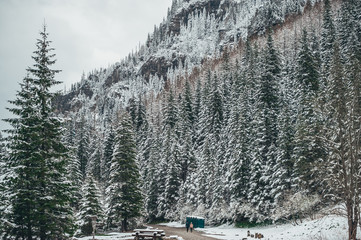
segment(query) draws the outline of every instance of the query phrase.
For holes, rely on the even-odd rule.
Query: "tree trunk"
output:
[[[126,232],[128,230],[127,227],[127,219],[125,219],[127,218],[123,219],[122,224],[122,232]]]
[[[349,200],[347,204],[348,225],[348,231],[349,235],[348,239],[351,240],[356,240],[357,231],[357,227],[359,219],[359,215],[358,211],[357,206],[354,207],[352,203],[353,202]]]

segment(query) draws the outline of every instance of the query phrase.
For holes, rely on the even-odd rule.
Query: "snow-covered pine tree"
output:
[[[136,130],[139,136],[139,131],[144,130],[142,131],[146,131],[148,127],[147,114],[145,106],[141,94],[139,97],[137,110],[136,125]]]
[[[214,73],[213,79],[211,85],[209,98],[208,96],[208,117],[205,122],[206,130],[208,130],[206,137],[210,143],[209,148],[213,159],[207,159],[213,162],[214,166],[209,170],[212,171],[211,176],[209,183],[210,187],[208,192],[211,204],[211,211],[213,210],[213,215],[214,219],[220,217],[221,213],[219,212],[223,199],[223,186],[222,184],[224,161],[225,160],[222,152],[224,149],[226,143],[225,140],[225,136],[223,130],[225,123],[224,116],[223,95],[217,73]]]
[[[195,183],[196,185],[196,198],[197,202],[195,206],[198,209],[205,209],[209,210],[212,204],[212,190],[210,184],[213,178],[214,174],[214,158],[211,152],[208,139],[206,139],[202,148],[202,152],[198,155],[197,161],[199,161],[199,166],[197,169],[197,179]],[[206,215],[208,212],[203,213]]]
[[[137,141],[137,156],[138,162],[141,172],[141,174],[143,178],[147,178],[148,172],[148,167],[149,163],[152,140],[152,137],[153,131],[148,122],[147,117],[146,109],[141,96],[139,96],[138,108],[137,117],[136,129]]]
[[[0,176],[1,176],[5,167],[6,156],[7,152],[6,150],[6,146],[5,137],[4,139],[1,133],[0,131],[0,163],[4,167],[0,168]]]
[[[138,113],[137,105],[134,95],[129,101],[128,105],[129,105],[128,109],[129,115],[130,113],[131,119],[135,130],[136,128],[137,130],[137,111]]]
[[[211,137],[213,141],[212,144],[213,144],[217,143],[220,139],[220,137],[223,125],[224,117],[223,95],[220,87],[217,74],[215,73],[213,78],[210,95],[209,104],[210,111],[209,114],[210,119],[209,120],[210,126],[209,124]],[[214,144],[213,147],[217,147]]]
[[[309,46],[310,45],[307,30],[303,28],[303,32],[301,40],[301,46],[300,50],[298,54],[298,77],[297,75],[298,80],[303,88],[304,91],[310,91],[317,92],[319,89],[319,74],[317,70],[317,67],[315,59],[313,55],[312,51]]]
[[[106,137],[105,142],[103,148],[103,155],[101,164],[102,168],[101,167],[102,173],[102,182],[106,183],[109,179],[111,165],[114,148],[114,142],[115,134],[112,126],[111,125],[106,134]]]
[[[330,64],[332,60],[333,52],[333,45],[335,41],[336,33],[336,31],[333,19],[333,13],[331,7],[330,0],[325,0],[324,2],[323,23],[322,22],[321,37],[320,42],[322,66],[321,65],[322,83],[322,88],[326,87],[327,83],[327,79],[329,72]]]
[[[92,222],[92,217],[96,217],[96,221],[98,224],[98,226],[103,224],[105,215],[104,214],[103,204],[101,200],[101,194],[98,185],[97,181],[93,177],[88,175],[85,180],[83,186],[81,190],[82,197],[78,215],[77,218],[78,221],[77,224],[80,230],[81,234],[86,236],[91,235],[93,231]]]
[[[193,147],[193,136],[195,135],[194,128],[194,121],[193,104],[193,100],[189,82],[186,80],[184,93],[181,101],[181,105],[180,118],[182,119],[179,124],[180,130],[180,135],[179,142],[181,149],[180,148],[181,154],[181,163],[182,167],[181,174],[182,182],[184,183],[189,173],[189,169],[195,169],[195,165]]]
[[[196,97],[196,102],[198,101],[199,106],[198,110],[195,107],[195,113],[199,110],[198,115],[198,119],[195,123],[196,134],[194,147],[196,151],[202,152],[202,150],[201,149],[207,137],[210,130],[211,125],[210,122],[210,95],[212,83],[212,78],[211,76],[212,74],[210,70],[208,70],[203,88],[204,89],[200,89],[201,85],[200,80],[198,85],[199,87]]]
[[[157,219],[158,215],[157,206],[158,208],[158,199],[160,191],[159,187],[164,186],[164,182],[161,182],[164,174],[160,174],[159,168],[163,167],[162,166],[161,155],[162,144],[161,133],[159,128],[154,127],[154,132],[152,135],[151,141],[149,158],[147,167],[147,175],[145,176],[143,189],[145,190],[145,208],[148,214],[147,219],[150,223]]]
[[[167,94],[167,99],[164,104],[163,107],[163,117],[164,115],[163,125],[164,129],[171,128],[172,130],[175,126],[178,120],[178,109],[177,102],[175,98],[174,93],[172,89],[170,89],[168,95]]]
[[[102,156],[101,141],[100,137],[95,133],[97,132],[93,130],[93,135],[91,139],[90,140],[90,152],[87,166],[86,167],[86,176],[93,176],[96,181],[100,181],[101,177],[101,162]]]
[[[235,86],[233,89],[233,102],[239,104],[233,104],[235,105],[231,115],[231,122],[228,127],[231,132],[232,132],[230,141],[233,142],[233,153],[229,163],[231,175],[230,183],[231,193],[231,205],[235,203],[237,204],[246,202],[249,184],[250,172],[250,124],[252,119],[251,106],[252,99],[251,94],[252,87],[255,83],[255,68],[254,64],[256,59],[254,58],[253,51],[249,41],[246,41],[243,58],[242,59],[242,66],[237,66],[236,71],[238,71],[235,78]],[[239,215],[238,209],[234,209],[235,215]],[[235,216],[236,218],[243,216]]]
[[[8,158],[6,149],[5,140],[2,136],[1,132],[0,134],[0,238],[4,237],[2,235],[5,231],[5,224],[7,220],[6,219],[7,216],[6,211],[7,207],[10,205],[9,201],[7,181],[6,178],[12,175],[8,175],[7,158]]]
[[[357,11],[357,1],[347,0],[342,3],[341,8],[340,18],[339,18],[337,23],[338,27],[338,34],[342,56],[344,58],[343,61],[347,61],[351,57],[361,61],[361,44],[359,40],[360,33],[361,29],[360,24],[358,20],[359,14]]]
[[[295,183],[294,178],[295,178],[294,171],[294,163],[292,158],[294,147],[294,124],[292,120],[290,107],[285,103],[280,113],[278,123],[279,135],[277,141],[276,160],[275,164],[272,168],[273,175],[272,176],[271,195],[274,200],[274,206],[275,208],[279,207],[281,203],[285,200],[285,195],[290,193],[291,190]],[[294,187],[293,191],[297,191]]]
[[[161,145],[161,151],[159,155],[158,164],[159,168],[158,170],[163,174],[159,174],[156,179],[157,183],[158,190],[157,205],[157,213],[156,218],[165,220],[165,216],[167,208],[166,188],[166,184],[168,177],[168,173],[169,165],[168,161],[171,157],[172,152],[171,154],[172,143],[173,139],[171,139],[172,136],[170,127],[165,128],[167,129],[162,129],[161,132],[162,136],[160,137]]]
[[[260,101],[258,105],[257,105],[259,113],[259,119],[257,119],[259,126],[255,129],[258,129],[257,135],[259,139],[255,141],[260,144],[261,154],[262,176],[260,180],[262,187],[259,205],[259,209],[262,215],[269,217],[271,205],[273,201],[271,193],[272,168],[276,162],[276,145],[279,131],[277,127],[277,121],[280,108],[280,91],[279,89],[280,85],[281,63],[280,57],[278,51],[275,47],[271,31],[268,31],[267,42],[260,59],[261,67],[260,87],[259,91]]]
[[[63,141],[69,150],[68,153],[69,159],[69,163],[67,167],[68,171],[69,177],[73,185],[74,191],[74,202],[72,205],[76,208],[78,208],[78,204],[80,203],[81,195],[81,186],[83,181],[83,177],[81,172],[79,159],[77,157],[76,139],[75,122],[74,120],[71,120],[66,123],[66,129],[67,131],[64,137]]]
[[[182,167],[181,162],[182,158],[181,151],[178,139],[176,135],[175,129],[168,128],[167,133],[167,139],[170,144],[168,149],[170,151],[166,153],[167,158],[165,159],[168,167],[164,173],[166,174],[165,190],[164,194],[165,200],[165,218],[171,220],[176,220],[177,218],[178,212],[176,208],[179,199],[180,189],[182,182],[181,175],[182,171]]]
[[[195,178],[196,176],[195,171],[198,165],[195,158],[194,143],[196,134],[195,133],[195,128],[193,123],[194,119],[194,115],[191,107],[193,104],[191,95],[190,88],[186,86],[186,90],[188,88],[184,94],[181,105],[182,105],[181,110],[180,116],[182,120],[179,122],[180,128],[179,146],[180,154],[181,171],[180,178],[181,176],[180,199],[177,204],[178,212],[187,210],[189,208],[185,208],[185,204],[188,204],[190,208],[196,202],[195,197]]]
[[[223,57],[222,61],[223,61],[222,67],[220,75],[222,84],[222,90],[224,110],[224,115],[225,121],[228,121],[229,116],[232,104],[233,104],[232,99],[233,77],[232,65],[230,61],[230,55],[228,47],[224,47],[226,48],[223,51]]]
[[[296,122],[295,143],[294,159],[297,171],[301,181],[300,186],[312,193],[318,193],[321,187],[317,178],[320,165],[325,154],[324,148],[318,136],[321,134],[321,129],[322,123],[316,111],[316,102],[319,95],[320,87],[320,80],[314,60],[309,48],[309,43],[306,30],[304,30],[301,42],[301,47],[298,54],[297,67],[297,80],[300,85],[298,117]]]
[[[78,135],[77,150],[77,156],[78,160],[80,163],[80,170],[82,174],[83,179],[85,178],[86,174],[86,169],[88,164],[90,153],[90,144],[89,146],[90,140],[90,128],[86,121],[85,117],[85,113],[81,113],[81,119],[79,123],[78,129],[79,129]]]
[[[139,169],[136,162],[136,146],[134,133],[132,123],[128,113],[122,113],[119,125],[116,131],[114,150],[111,164],[109,180],[109,184],[106,190],[108,206],[107,213],[107,222],[108,228],[116,227],[120,227],[122,231],[127,231],[128,229],[129,222],[140,216],[142,207],[142,199],[143,197],[140,188],[141,183],[140,178]]]
[[[279,112],[279,89],[281,69],[281,62],[279,54],[275,47],[271,31],[269,31],[267,38],[267,43],[262,56],[261,57],[261,65],[262,63],[261,75],[260,96],[265,108],[265,124],[266,130],[265,134],[266,146],[264,150],[267,151],[270,146],[275,143],[278,135],[277,126],[277,116]]]
[[[196,138],[196,133],[198,129],[196,123],[200,120],[201,104],[202,95],[201,90],[202,92],[202,86],[200,78],[198,78],[197,81],[195,90],[193,100],[194,98],[193,108],[192,106],[193,111],[192,111],[194,115],[194,122],[195,134],[194,138]]]
[[[61,142],[62,131],[61,126],[61,121],[55,117],[51,104],[55,94],[51,92],[50,88],[59,83],[55,78],[55,74],[60,71],[49,68],[55,63],[53,50],[50,46],[51,41],[48,40],[48,34],[45,24],[36,43],[37,48],[33,57],[35,64],[27,69],[28,75],[21,85],[21,89],[17,94],[17,99],[10,102],[16,107],[8,109],[18,117],[6,120],[14,127],[10,132],[10,142],[9,165],[13,170],[13,175],[9,183],[11,209],[7,216],[8,227],[5,238],[28,239],[66,239],[73,231],[73,226],[72,210],[70,206],[72,195],[72,189],[70,181],[66,178],[68,158],[66,147]]]
[[[296,67],[294,59],[295,55],[292,51],[285,55],[285,64],[283,64],[281,84],[280,105],[280,112],[277,123],[278,123],[279,134],[276,142],[277,148],[276,162],[272,169],[273,174],[272,177],[271,195],[274,200],[274,205],[275,211],[283,207],[282,204],[285,200],[287,196],[291,195],[290,191],[294,192],[298,192],[296,181],[297,176],[295,175],[293,158],[295,126],[295,118],[298,101],[296,92],[300,85],[298,84],[295,76],[296,74]],[[275,216],[276,220],[284,216]],[[296,49],[292,50],[296,52]]]

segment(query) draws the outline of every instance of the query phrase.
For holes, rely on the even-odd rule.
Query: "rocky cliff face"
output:
[[[55,103],[59,113],[66,115],[76,115],[80,112],[92,112],[96,115],[96,119],[101,122],[119,108],[125,108],[131,98],[136,98],[141,94],[151,93],[156,94],[163,89],[165,81],[174,82],[177,76],[192,72],[195,67],[199,67],[205,60],[219,57],[224,46],[235,47],[241,41],[252,35],[263,34],[268,27],[282,23],[288,16],[302,13],[307,3],[312,5],[322,0],[173,0],[173,4],[169,10],[167,18],[160,24],[148,38],[145,44],[135,53],[128,56],[120,63],[116,63],[107,69],[103,69],[92,72],[79,83],[72,87],[71,91],[59,97]]]

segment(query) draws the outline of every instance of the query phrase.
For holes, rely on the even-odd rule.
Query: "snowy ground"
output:
[[[315,220],[304,221],[301,225],[294,226],[291,224],[275,225],[264,227],[246,229],[236,228],[230,225],[224,225],[217,227],[207,227],[203,229],[196,229],[200,231],[204,231],[205,235],[216,239],[231,240],[238,240],[247,237],[247,230],[250,230],[251,234],[257,233],[261,233],[266,237],[263,239],[274,240],[308,240],[312,239],[319,240],[338,240],[347,239],[347,222],[346,218],[337,216],[328,216]],[[163,225],[175,227],[184,227],[184,225],[179,223],[168,223]]]
[[[206,227],[203,229],[196,229],[204,232],[204,235],[217,239],[230,240],[238,240],[247,237],[247,230],[250,230],[252,234],[257,233],[262,233],[265,237],[266,240],[308,240],[312,239],[317,240],[338,240],[347,239],[347,222],[346,218],[338,216],[328,216],[315,220],[308,220],[296,226],[291,224],[277,225],[247,229],[245,228],[236,228],[231,225],[224,225],[217,227]],[[102,236],[96,237],[96,239],[107,240],[118,240],[133,239],[129,233],[111,233],[106,236]],[[166,226],[180,228],[184,228],[184,224],[176,222],[160,224]],[[89,240],[93,237],[85,237],[84,238],[80,238],[77,240]],[[359,232],[358,237],[358,239],[361,235]]]
[[[96,236],[95,239],[102,240],[128,240],[133,239],[135,238],[131,236],[131,233],[110,233],[106,235],[108,236]],[[94,238],[92,237],[85,237],[81,238],[75,238],[78,240],[91,240]]]
[[[95,236],[95,239],[98,240],[134,240],[134,238],[131,233],[118,233],[114,232],[116,233],[110,233],[106,235],[108,236]],[[78,240],[91,240],[94,238],[90,236],[89,237],[77,238],[74,239]],[[178,237],[178,240],[184,240],[180,237]]]

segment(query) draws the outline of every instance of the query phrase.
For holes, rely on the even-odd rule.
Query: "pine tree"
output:
[[[311,193],[318,193],[321,188],[318,183],[315,173],[316,170],[323,158],[325,153],[324,147],[319,138],[322,123],[317,113],[315,108],[320,92],[320,80],[312,53],[309,48],[309,44],[306,30],[304,30],[301,42],[301,48],[298,54],[297,77],[298,83],[301,90],[299,93],[299,103],[298,116],[296,124],[294,160],[296,165],[297,173],[300,178],[300,186],[306,189]]]
[[[211,128],[210,118],[211,114],[210,99],[210,95],[212,83],[212,76],[211,78],[212,73],[209,69],[206,76],[206,80],[201,94],[201,89],[199,89],[199,94],[198,92],[197,98],[200,98],[199,103],[199,107],[198,120],[195,125],[196,133],[195,146],[195,150],[201,151],[201,148],[203,145],[210,132]],[[200,87],[200,83],[199,81],[199,85]],[[196,108],[195,111],[197,110]]]
[[[1,132],[0,135],[0,238],[4,237],[1,235],[5,232],[6,220],[7,214],[6,214],[8,206],[10,205],[9,201],[7,179],[7,177],[12,176],[7,174],[9,174],[9,173],[7,165],[8,161],[7,160],[8,156],[7,155],[5,140],[2,136]]]
[[[79,137],[78,136],[77,152],[77,156],[78,160],[80,163],[80,170],[82,174],[83,179],[85,178],[86,174],[86,169],[88,164],[90,152],[90,147],[89,143],[90,139],[89,132],[89,128],[88,124],[86,124],[84,113],[83,113],[81,117],[81,122],[80,120],[79,126],[80,132],[78,133]]]
[[[230,127],[232,134],[231,140],[233,143],[231,148],[233,152],[231,159],[231,184],[232,200],[238,202],[243,201],[243,202],[247,199],[248,185],[250,174],[250,137],[250,124],[252,117],[250,111],[251,111],[250,106],[249,85],[245,83],[244,88],[239,97],[239,106],[234,109],[231,117],[232,123],[231,121]]]
[[[294,173],[294,163],[292,157],[294,149],[294,125],[291,119],[291,111],[288,106],[284,106],[280,114],[278,123],[280,132],[277,140],[276,161],[275,165],[271,167],[273,173],[271,183],[272,183],[271,187],[272,189],[271,193],[272,197],[275,201],[275,207],[278,207],[284,200],[285,194],[289,193],[289,192],[295,184],[293,179],[295,178]]]
[[[104,211],[102,206],[101,197],[100,191],[95,180],[92,176],[88,176],[86,179],[81,191],[83,196],[81,202],[81,203],[78,215],[78,225],[83,235],[91,235],[93,231],[92,222],[92,217],[96,217],[96,221],[98,224],[102,224],[104,220]]]
[[[260,88],[260,94],[261,100],[265,108],[265,124],[266,130],[265,135],[266,145],[265,152],[270,145],[275,143],[278,134],[277,131],[276,120],[277,122],[277,115],[279,112],[279,85],[281,69],[281,64],[279,56],[277,51],[274,46],[273,39],[271,33],[269,33],[267,39],[267,44],[263,55],[261,60],[262,66],[261,81]]]
[[[72,183],[74,191],[74,201],[72,205],[74,207],[77,209],[79,206],[80,201],[81,197],[80,191],[83,180],[83,177],[81,172],[79,159],[78,159],[76,155],[77,151],[76,144],[76,138],[75,121],[69,121],[66,125],[66,129],[67,131],[63,140],[64,144],[69,149],[68,153],[69,159],[69,163],[67,167],[67,169],[69,177],[68,177]]]
[[[9,157],[10,165],[13,169],[14,176],[9,183],[11,195],[11,210],[7,220],[11,224],[7,232],[7,238],[37,239],[62,239],[73,232],[71,201],[72,195],[71,185],[67,178],[66,166],[68,158],[66,148],[61,142],[62,131],[60,121],[54,115],[51,103],[55,95],[50,92],[50,88],[59,83],[54,77],[60,71],[49,68],[55,63],[54,56],[56,55],[51,53],[54,49],[50,47],[51,41],[48,40],[48,35],[45,24],[37,43],[37,48],[33,57],[35,64],[27,69],[28,75],[21,85],[21,89],[17,94],[17,99],[10,102],[16,107],[8,109],[18,117],[6,120],[14,127],[10,132],[10,152]]]
[[[4,175],[3,174],[3,171],[5,167],[7,151],[6,150],[6,144],[5,140],[2,136],[1,131],[0,134],[0,163],[2,166],[0,169],[0,176]]]
[[[179,200],[180,188],[182,182],[181,175],[182,170],[181,159],[181,151],[178,139],[175,135],[175,133],[172,129],[168,129],[168,138],[167,138],[170,143],[170,152],[166,153],[168,157],[165,159],[167,162],[168,168],[166,169],[166,173],[165,192],[164,192],[166,208],[165,209],[165,218],[171,220],[175,220],[178,214],[176,208],[178,200]]]
[[[194,118],[194,123],[195,123],[199,120],[200,120],[201,106],[201,101],[202,97],[201,92],[201,82],[199,78],[197,81],[196,91],[195,89],[194,104],[193,108]],[[195,128],[196,128],[196,124],[193,125],[195,125]],[[196,131],[197,129],[194,130]]]
[[[182,99],[180,117],[183,120],[179,123],[180,127],[180,136],[179,140],[181,155],[181,166],[182,164],[181,177],[184,184],[191,168],[195,169],[195,165],[193,149],[193,137],[195,134],[194,125],[194,121],[193,104],[193,100],[189,82],[187,80],[185,86],[185,91]]]
[[[147,210],[148,218],[147,216],[149,222],[154,222],[157,218],[158,213],[157,209],[158,205],[157,203],[160,189],[158,188],[165,182],[159,182],[159,178],[165,174],[159,174],[159,168],[162,167],[160,160],[161,158],[161,150],[162,144],[160,135],[161,135],[159,129],[155,128],[154,131],[154,136],[151,142],[149,158],[147,169],[148,174],[145,176],[144,185],[146,186],[142,187],[146,190],[145,199],[145,209]]]
[[[227,121],[229,117],[230,111],[232,104],[231,99],[232,101],[232,96],[233,80],[233,72],[231,71],[230,54],[228,48],[226,47],[223,52],[223,63],[221,75],[222,87],[222,93],[224,109],[224,115],[225,121]]]
[[[280,109],[280,95],[279,90],[280,84],[281,64],[278,52],[274,46],[273,39],[270,31],[268,34],[266,46],[260,59],[261,67],[261,74],[259,84],[259,90],[254,90],[256,94],[255,96],[259,95],[259,100],[254,100],[256,110],[253,121],[254,121],[254,129],[256,129],[255,138],[254,142],[257,149],[252,154],[252,164],[256,164],[253,173],[255,176],[260,177],[259,179],[253,178],[253,179],[259,187],[258,189],[253,189],[253,194],[259,194],[258,196],[254,195],[253,204],[256,204],[261,218],[269,217],[271,204],[274,200],[270,192],[271,192],[272,168],[276,162],[276,156],[277,140],[279,132],[277,124],[277,121]]]
[[[329,72],[330,64],[332,59],[333,53],[333,45],[335,41],[336,31],[333,20],[332,11],[331,7],[330,0],[325,0],[324,3],[323,22],[321,32],[321,38],[320,43],[321,49],[322,71],[323,82],[324,88],[327,84],[327,79]]]
[[[164,106],[163,112],[164,116],[164,127],[167,128],[167,127],[174,128],[178,119],[178,109],[176,101],[174,95],[172,88],[169,92],[167,100]]]
[[[91,138],[90,148],[92,151],[89,157],[88,163],[86,169],[86,175],[89,176],[89,175],[94,177],[96,181],[99,181],[101,178],[101,167],[102,151],[100,141],[101,141],[97,135],[94,135],[92,139]]]
[[[209,125],[210,129],[214,142],[214,143],[218,141],[219,141],[224,119],[224,110],[222,94],[220,89],[217,75],[215,73],[213,80],[212,85],[209,102],[209,121],[210,121]]]
[[[139,138],[142,138],[144,133],[147,132],[148,128],[147,114],[145,106],[141,96],[139,96],[138,107],[136,122],[136,131],[138,136],[137,143],[139,143]]]
[[[103,153],[102,164],[102,180],[103,182],[107,182],[109,179],[111,163],[114,149],[114,141],[115,135],[113,129],[113,127],[110,127],[106,136],[106,140],[105,140]]]
[[[307,91],[306,92],[310,91],[317,92],[319,89],[319,76],[316,65],[316,62],[314,58],[310,48],[309,47],[309,42],[306,29],[304,29],[301,41],[301,48],[298,55],[298,80],[303,87],[303,91]]]
[[[124,113],[121,117],[119,126],[116,131],[114,150],[111,164],[109,180],[109,185],[106,191],[108,204],[107,221],[108,227],[112,227],[121,225],[121,231],[127,231],[129,222],[135,218],[140,216],[142,207],[142,194],[140,190],[140,176],[138,167],[136,163],[136,147],[135,138],[132,125],[131,120],[128,114]]]
[[[137,157],[140,169],[141,169],[141,175],[145,178],[147,177],[148,171],[147,173],[148,168],[147,167],[149,163],[151,147],[152,135],[153,133],[151,128],[149,125],[147,118],[147,112],[141,97],[139,97],[138,109],[136,130],[137,140]]]
[[[138,111],[136,101],[134,97],[129,100],[129,106],[128,110],[131,117],[132,123],[135,128],[136,130],[137,128],[137,116],[138,118],[137,113]]]

